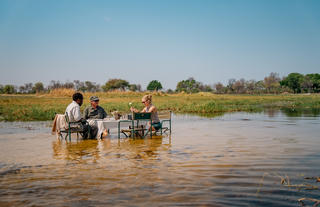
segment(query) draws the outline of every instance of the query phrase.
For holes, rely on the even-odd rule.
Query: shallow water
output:
[[[298,198],[309,198],[320,199],[319,189],[310,190],[311,186],[320,188],[320,184],[314,179],[304,179],[308,177],[318,177],[320,170],[320,146],[319,135],[320,119],[319,115],[290,116],[279,111],[268,111],[268,113],[234,113],[212,118],[205,118],[189,115],[177,115],[173,117],[173,135],[149,139],[107,138],[101,141],[93,140],[78,140],[74,137],[71,143],[60,141],[50,134],[49,122],[0,123],[0,206],[104,206],[108,205],[125,206],[299,206]]]

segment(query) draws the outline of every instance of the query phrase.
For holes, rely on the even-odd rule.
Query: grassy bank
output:
[[[177,113],[196,113],[209,114],[239,111],[246,111],[251,112],[256,111],[260,111],[266,108],[276,108],[289,110],[302,109],[320,109],[320,94],[303,94],[295,95],[291,94],[283,95],[218,95],[209,93],[187,94],[171,94],[153,93],[153,101],[159,110],[171,110]],[[72,101],[70,96],[71,92],[66,93],[57,93],[37,95],[4,95],[0,96],[0,121],[20,121],[51,120],[56,113],[64,113],[66,106]],[[94,93],[100,97],[100,104],[108,112],[116,110],[124,112],[129,112],[129,102],[132,102],[135,107],[142,109],[141,98],[145,93],[123,92],[114,92],[110,93]],[[89,103],[89,98],[92,94],[86,92],[83,106],[81,108],[82,111]]]

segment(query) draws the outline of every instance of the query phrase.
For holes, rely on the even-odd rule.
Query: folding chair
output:
[[[138,136],[142,138],[146,137],[150,131],[150,135],[152,139],[151,127],[150,130],[144,127],[144,125],[139,125],[139,121],[146,121],[149,123],[151,123],[151,113],[137,113],[133,112],[132,114],[131,127],[130,125],[129,129],[125,129],[121,130],[121,134],[122,133],[127,137],[133,137]],[[136,121],[136,126],[135,124]],[[120,136],[119,137],[120,139]]]
[[[66,133],[65,138],[64,136],[65,140],[69,134],[69,141],[71,141],[71,134],[73,133],[77,133],[77,138],[79,138],[79,133],[83,139],[84,135],[84,130],[82,126],[81,127],[81,122],[70,122],[69,117],[67,111],[65,114],[65,118],[68,128],[60,131],[61,132],[61,136],[63,139],[62,133]],[[88,133],[90,134],[90,127]]]

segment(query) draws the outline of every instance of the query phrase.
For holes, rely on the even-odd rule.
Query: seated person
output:
[[[83,129],[84,137],[82,138],[87,138],[90,127],[86,122],[81,116],[80,107],[82,105],[83,101],[83,95],[80,93],[74,93],[72,99],[73,97],[73,101],[67,107],[65,112],[68,114],[69,120],[71,122],[79,122],[79,126]],[[92,138],[92,135],[90,132],[91,136]],[[89,131],[91,132],[91,130]]]
[[[92,119],[103,119],[107,117],[107,114],[103,108],[99,106],[99,98],[96,96],[91,96],[90,99],[90,106],[87,106],[84,111],[83,113],[83,117],[85,120]],[[95,122],[90,122],[89,120],[89,124],[91,127],[92,128],[94,137],[96,137],[98,130],[98,128]],[[101,138],[108,135],[107,130],[104,130],[102,134],[103,135],[100,135]]]
[[[107,114],[103,108],[99,106],[99,98],[96,96],[91,96],[90,99],[90,103],[91,105],[86,107],[83,113],[83,118],[87,120],[88,119],[103,119],[107,117]]]
[[[146,95],[142,97],[142,102],[144,105],[145,106],[143,110],[141,111],[142,113],[149,112],[151,113],[152,127],[152,129],[153,131],[158,130],[161,128],[161,124],[159,119],[157,109],[152,103],[152,95]],[[136,109],[132,107],[131,106],[130,110],[137,113],[140,111]],[[150,127],[150,122],[149,125]]]

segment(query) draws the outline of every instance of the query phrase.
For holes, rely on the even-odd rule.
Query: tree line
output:
[[[282,78],[281,79],[277,73],[272,72],[262,80],[258,81],[254,80],[246,80],[242,78],[238,80],[234,79],[230,79],[226,85],[220,82],[211,85],[202,83],[192,78],[182,80],[178,82],[175,90],[169,89],[163,92],[171,93],[180,92],[190,93],[205,92],[210,92],[220,94],[260,94],[271,93],[275,94],[288,92],[289,93],[320,93],[320,74],[317,73],[304,75],[299,73],[291,73],[287,76]],[[49,92],[52,90],[61,88],[72,89],[83,92],[120,91],[142,91],[141,84],[131,84],[127,81],[122,79],[109,79],[103,86],[94,82],[74,80],[73,82],[68,81],[64,83],[52,80],[46,88],[42,82],[32,83],[27,83],[21,86],[7,85],[0,85],[0,93],[5,94],[23,94],[44,93]],[[148,83],[147,90],[150,91],[162,91],[163,88],[161,82],[157,80],[153,80]]]

